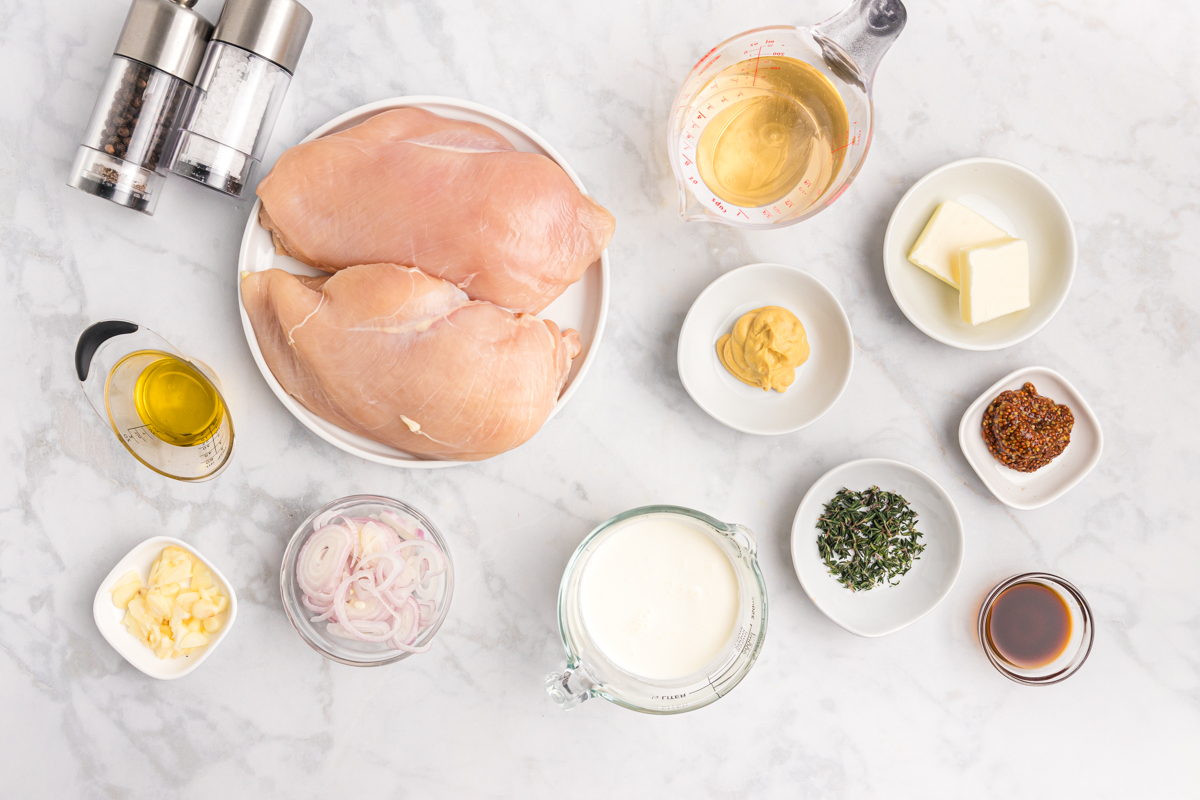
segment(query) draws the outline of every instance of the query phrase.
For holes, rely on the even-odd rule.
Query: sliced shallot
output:
[[[298,557],[296,574],[304,605],[316,613],[311,622],[326,622],[329,635],[371,643],[385,643],[389,648],[412,653],[427,652],[431,644],[415,645],[437,616],[438,578],[448,566],[446,556],[422,528],[411,529],[399,515],[385,509],[377,518],[336,516],[310,535]]]

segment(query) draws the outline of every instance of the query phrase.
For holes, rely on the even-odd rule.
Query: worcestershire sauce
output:
[[[1052,589],[1037,583],[1019,583],[1002,592],[992,605],[987,620],[987,635],[996,652],[1008,662],[1021,669],[1037,669],[1053,662],[1065,649],[1070,639],[1072,627],[1070,612],[1062,598]]]

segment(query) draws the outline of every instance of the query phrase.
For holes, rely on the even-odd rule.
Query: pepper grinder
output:
[[[312,14],[296,0],[226,0],[208,48],[171,157],[172,172],[239,198],[264,152],[311,26]]]
[[[68,185],[152,216],[166,174],[167,148],[180,110],[196,77],[213,25],[191,8],[197,0],[133,0],[116,46],[106,78],[70,172]]]

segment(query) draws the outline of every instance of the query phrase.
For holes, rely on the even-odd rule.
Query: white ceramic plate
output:
[[[806,492],[794,520],[791,543],[793,561],[800,583],[814,604],[834,622],[853,634],[865,637],[879,637],[899,630],[925,616],[948,595],[960,572],[965,550],[963,522],[950,496],[932,477],[912,466],[894,460],[874,458],[847,462],[827,472]],[[917,527],[927,548],[895,586],[878,587],[855,593],[841,586],[829,572],[818,553],[816,524],[827,502],[843,487],[860,492],[873,486],[902,495],[918,515]]]
[[[93,608],[95,622],[102,635],[115,650],[137,669],[153,678],[168,680],[179,678],[193,671],[219,646],[235,622],[237,610],[237,597],[231,584],[212,562],[187,543],[171,537],[155,536],[141,543],[117,563],[101,583],[95,596]],[[152,650],[128,632],[122,622],[126,611],[112,604],[111,589],[118,579],[130,570],[137,570],[143,585],[148,585],[150,569],[165,548],[172,545],[185,549],[207,566],[229,600],[228,609],[220,615],[222,626],[215,634],[209,635],[209,643],[197,654],[190,657],[159,659]]]
[[[854,344],[849,320],[837,299],[818,279],[796,268],[779,264],[761,263],[738,268],[713,281],[696,299],[683,322],[678,345],[678,371],[683,385],[695,402],[711,416],[731,428],[751,434],[773,435],[794,432],[814,422],[832,407],[847,386],[853,366]],[[804,325],[810,345],[810,358],[796,370],[796,381],[783,393],[751,387],[732,376],[721,364],[716,351],[716,343],[744,313],[769,304],[790,309]]]
[[[1063,204],[1051,187],[1033,172],[1016,164],[993,158],[971,158],[947,164],[920,178],[899,201],[887,226],[884,243],[884,264],[887,283],[900,309],[917,328],[940,342],[966,350],[993,350],[1012,346],[1036,334],[1059,311],[1070,289],[1076,266],[1076,242],[1073,224]],[[962,321],[957,290],[908,261],[907,255],[937,206],[952,199],[976,211],[1012,235],[1028,241],[1030,262],[1030,308],[975,326]]]
[[[483,124],[502,134],[520,151],[545,154],[560,166],[583,193],[587,190],[569,164],[540,136],[518,121],[477,103],[437,96],[412,96],[379,101],[352,110],[319,127],[302,141],[308,141],[352,127],[381,112],[404,107],[418,107],[448,118]],[[563,392],[551,413],[551,418],[570,400],[594,359],[606,322],[609,294],[609,258],[607,248],[579,281],[571,286],[538,316],[556,322],[562,329],[573,328],[578,331],[583,349],[580,358],[575,359]],[[423,459],[347,431],[315,415],[285,392],[266,364],[242,302],[239,277],[238,284],[239,307],[244,333],[258,368],[274,393],[293,416],[318,436],[342,450],[374,462],[406,468],[435,468],[453,466],[467,462]],[[246,227],[239,256],[238,272],[259,272],[275,268],[302,275],[325,274],[288,256],[277,255],[269,232],[258,223],[261,201],[256,201]]]
[[[1062,375],[1048,368],[1035,366],[1018,370],[998,381],[969,406],[960,423],[959,432],[960,446],[967,460],[985,485],[1001,502],[1016,509],[1029,510],[1046,505],[1064,494],[1082,480],[1098,463],[1103,447],[1103,436],[1098,419],[1081,395]],[[1069,444],[1060,455],[1044,467],[1032,473],[1022,473],[1005,467],[991,455],[982,434],[982,418],[988,406],[1000,392],[1019,389],[1027,382],[1032,382],[1038,393],[1070,408],[1075,420]]]

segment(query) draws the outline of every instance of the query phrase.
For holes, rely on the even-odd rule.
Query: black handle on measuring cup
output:
[[[81,382],[86,380],[89,372],[92,359],[97,349],[107,340],[116,336],[134,333],[139,329],[137,325],[131,322],[120,320],[105,320],[93,324],[84,331],[79,338],[75,353],[75,367],[78,378]]]

